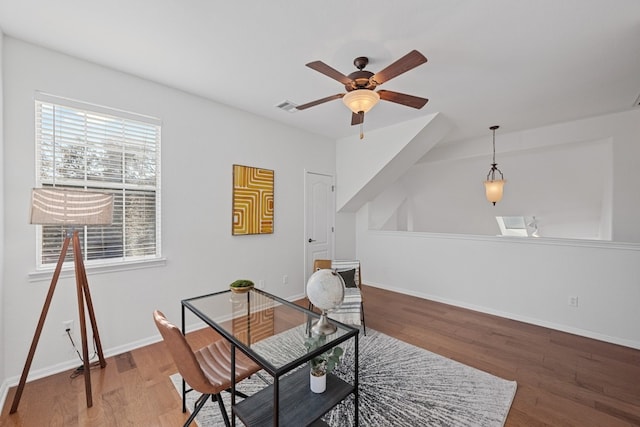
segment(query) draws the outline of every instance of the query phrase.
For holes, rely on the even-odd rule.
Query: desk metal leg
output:
[[[359,370],[359,334],[356,334],[354,338],[355,339],[354,352],[355,350],[354,359],[354,370],[355,368],[354,377],[354,400],[355,398],[354,405],[355,410],[354,419],[354,425],[357,427],[359,424],[359,380],[358,376]]]
[[[273,423],[274,427],[278,427],[279,423],[279,377],[275,375],[273,384],[274,388],[274,402],[273,406],[274,410],[273,419]]]
[[[183,377],[182,382],[182,412],[185,413],[187,409],[186,406],[186,395],[187,391],[186,382]],[[185,306],[181,304],[181,311],[182,333],[184,336],[186,331],[185,320]]]
[[[234,412],[236,401],[236,371],[235,366],[236,346],[232,341],[231,346],[231,355],[230,353],[231,361],[231,414],[232,418],[231,423],[232,427],[235,427],[236,423],[236,417]]]

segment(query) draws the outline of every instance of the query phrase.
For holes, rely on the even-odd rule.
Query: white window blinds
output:
[[[38,92],[35,102],[36,154],[37,187],[52,186],[108,192],[114,194],[113,224],[108,226],[85,226],[80,232],[85,261],[88,265],[140,260],[160,257],[160,120],[62,98]],[[66,232],[62,226],[43,226],[37,245],[39,267],[56,263]]]

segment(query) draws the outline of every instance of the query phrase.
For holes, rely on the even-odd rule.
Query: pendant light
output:
[[[497,124],[489,128],[493,133],[493,156],[490,170],[484,182],[486,195],[487,200],[495,205],[495,204],[502,199],[503,193],[503,188],[506,181],[503,176],[503,173],[497,168],[497,164],[495,160],[495,132],[499,127]],[[500,179],[496,179],[496,170],[500,175]]]

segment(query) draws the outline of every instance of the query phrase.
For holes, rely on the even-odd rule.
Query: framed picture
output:
[[[233,204],[232,227],[232,235],[265,234],[273,233],[274,205],[274,171],[260,168],[240,165],[233,165]]]

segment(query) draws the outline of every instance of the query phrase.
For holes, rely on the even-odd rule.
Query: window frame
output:
[[[57,106],[78,111],[80,113],[99,116],[106,121],[111,118],[121,122],[133,122],[137,125],[148,126],[155,129],[154,163],[153,164],[155,185],[147,183],[132,184],[124,178],[119,182],[104,180],[87,180],[87,167],[83,169],[85,176],[81,184],[79,179],[74,183],[73,188],[92,190],[109,188],[124,195],[128,191],[144,190],[154,192],[155,223],[150,225],[155,228],[155,240],[150,248],[154,253],[145,255],[127,256],[126,251],[125,234],[126,224],[124,219],[120,225],[123,241],[118,248],[121,252],[121,256],[108,258],[88,259],[88,251],[86,247],[88,237],[87,226],[83,227],[82,237],[83,258],[87,271],[102,272],[143,268],[151,266],[164,265],[165,261],[162,255],[161,187],[161,154],[162,124],[159,118],[152,117],[71,99],[36,91],[34,98],[34,104],[35,186],[39,188],[49,186],[69,187],[68,182],[57,181],[55,168],[51,167],[51,179],[42,176],[42,152],[44,139],[40,137],[44,129],[39,121],[42,117],[39,111],[42,104]],[[36,271],[29,274],[30,280],[39,280],[55,268],[56,262],[44,263],[43,252],[43,226],[36,225],[36,244],[35,259]],[[73,265],[68,255],[63,267],[63,278],[69,271],[73,274]],[[134,143],[126,143],[124,136],[118,143],[125,143],[123,153],[130,153]],[[90,144],[89,140],[84,140],[77,145]],[[123,168],[120,175],[125,176],[126,172]],[[88,157],[83,156],[83,164]]]

